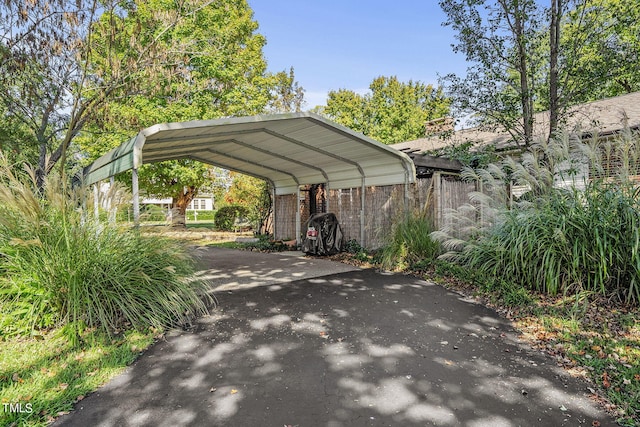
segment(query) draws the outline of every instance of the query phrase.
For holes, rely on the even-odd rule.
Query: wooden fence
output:
[[[373,249],[383,246],[395,222],[401,220],[407,213],[419,211],[425,212],[434,219],[436,226],[444,224],[444,213],[447,208],[455,209],[468,202],[468,193],[475,190],[475,185],[461,181],[457,175],[444,172],[435,172],[430,178],[418,178],[415,184],[410,184],[406,190],[404,185],[372,186],[365,188],[365,206],[362,210],[361,188],[330,189],[328,193],[328,209],[337,216],[346,240],[356,240],[368,248]],[[276,196],[275,218],[276,216],[275,239],[294,239],[296,231],[296,215],[297,203],[295,195]],[[300,230],[303,235],[306,230],[302,221]],[[405,204],[405,195],[408,199],[408,205]],[[360,234],[364,229],[364,237]]]

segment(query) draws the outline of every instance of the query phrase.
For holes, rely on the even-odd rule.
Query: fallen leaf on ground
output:
[[[608,373],[605,371],[602,376],[603,380],[603,387],[606,388],[610,388],[611,385],[610,382]]]
[[[238,392],[238,390],[236,389],[232,389],[230,393],[233,394],[239,393]]]

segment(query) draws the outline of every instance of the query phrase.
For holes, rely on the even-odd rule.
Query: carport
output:
[[[274,236],[278,237],[278,228],[284,221],[275,206],[278,196],[296,195],[295,234],[299,242],[301,234],[300,207],[300,187],[306,185],[324,184],[325,191],[348,189],[358,189],[359,242],[365,246],[365,223],[367,215],[375,215],[379,212],[366,212],[368,188],[400,185],[404,187],[404,210],[409,208],[409,185],[415,182],[415,167],[409,156],[315,114],[305,112],[158,124],[142,130],[134,137],[101,157],[84,169],[84,185],[92,185],[131,169],[134,219],[138,223],[140,214],[139,199],[138,170],[142,164],[188,158],[263,179],[269,182],[273,190]],[[333,210],[327,198],[326,212]]]

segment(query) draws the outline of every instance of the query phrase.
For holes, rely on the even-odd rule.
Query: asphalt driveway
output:
[[[79,403],[75,411],[55,422],[60,426],[427,426],[541,426],[616,425],[586,397],[587,384],[568,376],[550,360],[520,344],[508,323],[490,310],[434,284],[409,276],[362,270],[324,260],[302,258],[297,254],[266,254],[209,248],[200,250],[202,270],[200,274],[212,281],[220,306],[198,322],[193,331],[173,331],[144,354],[125,373]]]

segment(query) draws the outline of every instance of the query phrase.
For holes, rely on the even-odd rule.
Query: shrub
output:
[[[281,241],[276,241],[272,240],[270,235],[266,234],[257,235],[258,241],[244,243],[240,246],[245,249],[266,252],[279,252],[286,251],[290,249],[290,247]]]
[[[637,170],[640,148],[629,134],[609,148],[621,162],[616,175],[603,173],[606,160],[602,158],[602,150],[594,145],[572,144],[566,139],[536,146],[532,152],[524,155],[521,164],[509,159],[483,170],[467,170],[466,176],[473,177],[482,183],[485,193],[471,195],[475,205],[466,207],[466,220],[460,210],[452,214],[448,227],[434,234],[451,251],[447,256],[472,269],[498,279],[505,277],[528,288],[552,294],[589,291],[609,295],[618,295],[627,302],[640,302],[640,202],[637,184],[629,179],[630,171]],[[527,196],[510,203],[509,195],[504,193],[505,183],[511,181],[529,188]],[[468,223],[468,211],[473,211],[483,219],[475,229],[460,225]],[[591,179],[577,180],[577,173],[585,163],[590,165]],[[577,184],[566,188],[559,188],[558,182],[573,181]]]
[[[232,205],[228,206],[225,206],[217,210],[214,216],[214,221],[217,229],[227,231],[232,231],[236,219],[243,217],[247,215],[247,211],[244,207],[236,205]]]
[[[4,335],[29,333],[34,328],[63,327],[73,342],[78,342],[84,328],[100,328],[109,332],[126,327],[165,327],[191,321],[190,317],[206,311],[206,283],[189,280],[194,270],[193,265],[182,247],[170,240],[143,236],[137,231],[98,223],[84,217],[78,208],[83,194],[70,188],[54,176],[49,177],[42,194],[34,190],[35,180],[32,174],[14,174],[5,160],[0,156],[0,271],[0,333]]]
[[[381,249],[380,261],[383,268],[390,270],[410,268],[418,263],[424,264],[425,261],[430,262],[435,260],[441,253],[441,245],[430,236],[434,230],[433,221],[423,213],[415,213],[407,216],[393,225],[390,235],[388,239],[389,243]]]
[[[151,204],[142,206],[141,216],[144,221],[151,221],[156,222],[163,221],[167,221],[167,211],[159,206]]]

